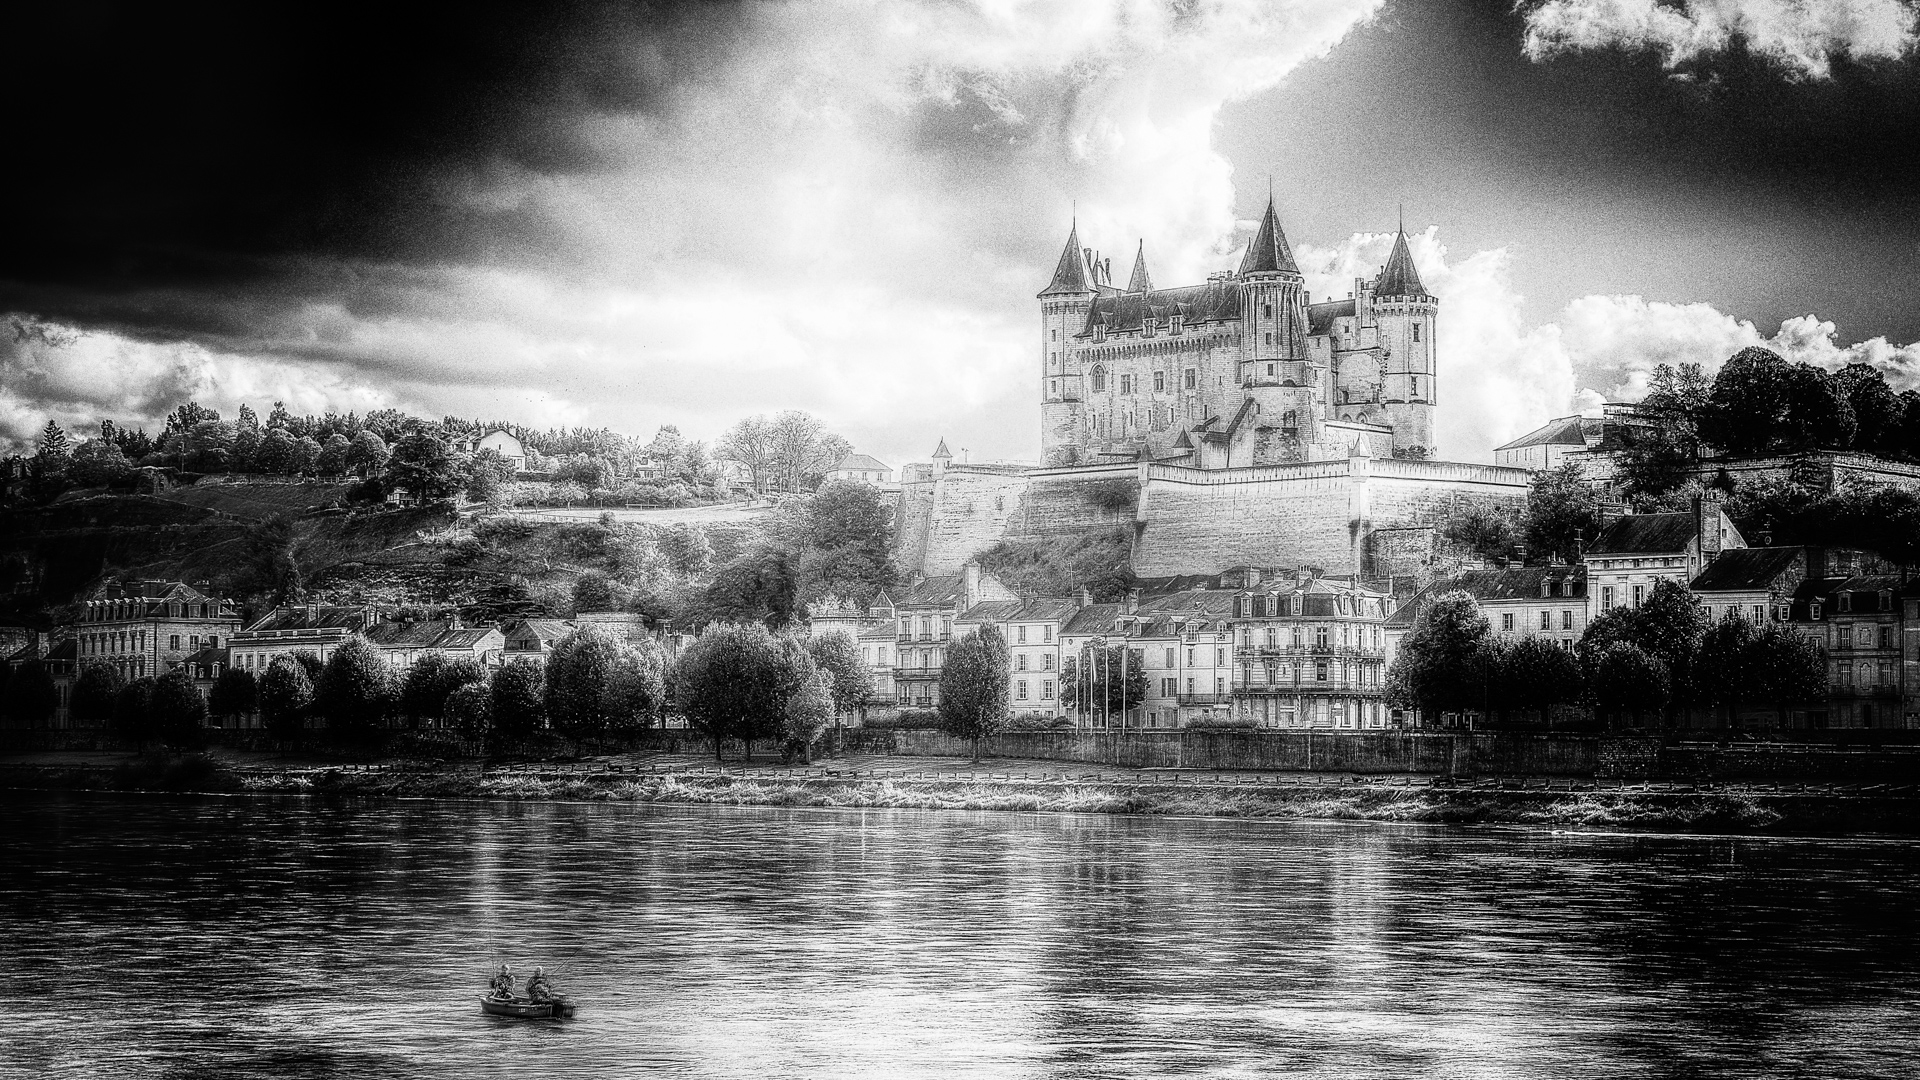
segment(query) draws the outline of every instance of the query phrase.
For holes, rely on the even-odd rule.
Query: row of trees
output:
[[[1773,708],[1783,724],[1788,707],[1825,700],[1827,690],[1825,649],[1787,626],[1735,618],[1709,621],[1683,585],[1662,580],[1639,608],[1614,608],[1593,620],[1571,653],[1545,638],[1498,639],[1474,599],[1463,591],[1441,596],[1420,612],[1388,675],[1388,694],[1396,707],[1421,709],[1428,716],[1473,710],[1502,719],[1528,711],[1548,715],[1558,706],[1590,705],[1617,721],[1629,718],[1637,727],[1654,717],[1670,725],[1683,709],[1717,709],[1730,727],[1743,708]]]
[[[772,417],[757,415],[738,421],[718,444],[718,455],[741,465],[747,472],[754,490],[761,492],[797,492],[815,489],[833,467],[852,450],[850,444],[843,438],[826,430],[819,420],[804,412],[789,409]]]

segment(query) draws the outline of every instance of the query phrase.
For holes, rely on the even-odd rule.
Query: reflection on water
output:
[[[0,835],[1,1072],[35,1075],[295,1078],[673,1074],[704,1077],[898,1077],[1323,1076],[1327,1077],[1910,1076],[1919,1074],[1915,844],[1556,835],[1527,831],[906,811],[845,812],[488,803],[336,804],[299,799],[60,796],[0,793],[9,826]],[[568,1023],[484,1018],[476,1005],[490,967],[505,960],[522,976],[540,963],[583,1005]]]

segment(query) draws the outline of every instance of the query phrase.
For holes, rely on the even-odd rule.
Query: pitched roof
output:
[[[430,648],[453,627],[452,621],[447,619],[421,619],[417,620],[383,620],[365,630],[365,636],[377,646],[383,648]]]
[[[1248,247],[1238,272],[1242,276],[1254,273],[1273,272],[1300,273],[1284,233],[1278,221],[1271,195],[1255,237]]]
[[[1804,549],[1796,546],[1738,548],[1725,550],[1696,577],[1688,588],[1693,591],[1732,590],[1748,590],[1768,588],[1802,556]]]
[[[1041,598],[1028,600],[986,601],[976,604],[958,617],[955,623],[969,623],[1066,622],[1078,608],[1077,601],[1058,598]]]
[[[1087,319],[1079,333],[1081,337],[1091,334],[1097,323],[1111,333],[1142,329],[1145,318],[1153,318],[1164,327],[1173,315],[1179,314],[1187,325],[1196,326],[1202,323],[1235,320],[1241,317],[1241,288],[1231,280],[1217,280],[1198,285],[1143,292],[1118,293],[1097,297],[1089,307]]]
[[[250,626],[244,627],[243,632],[256,632],[313,629],[338,629],[353,631],[360,629],[369,619],[369,610],[362,606],[311,606],[295,604],[277,607]]]
[[[224,647],[216,648],[205,647],[185,657],[180,663],[190,665],[207,665],[216,664],[227,665],[229,661],[228,649]]]
[[[1538,445],[1560,445],[1585,447],[1587,443],[1587,433],[1591,431],[1597,434],[1605,426],[1601,419],[1584,417],[1576,415],[1552,420],[1541,427],[1501,446],[1495,448],[1496,452]]]
[[[942,457],[951,458],[952,456],[943,437],[939,441],[935,451],[933,452],[932,457],[937,459]]]
[[[1583,565],[1534,566],[1464,571],[1436,580],[1395,611],[1385,623],[1390,627],[1410,627],[1421,607],[1443,595],[1457,591],[1466,592],[1478,602],[1491,602],[1550,599],[1541,595],[1542,582],[1551,583],[1553,599],[1583,599],[1587,594],[1586,569]],[[1573,596],[1563,596],[1562,585],[1569,581],[1574,585]]]
[[[1069,236],[1050,283],[1038,296],[1042,297],[1065,293],[1087,293],[1093,291],[1088,282],[1081,245],[1077,238],[1077,220],[1070,228]]]
[[[1152,290],[1152,286],[1145,262],[1144,251],[1144,240],[1142,239],[1137,250],[1136,259],[1128,286],[1128,292],[1147,292]]]
[[[957,604],[964,587],[964,578],[960,575],[942,575],[927,578],[903,589],[894,600],[896,607],[952,606]]]
[[[1604,529],[1589,550],[1589,554],[1607,555],[1680,552],[1685,550],[1693,540],[1697,531],[1695,516],[1691,513],[1627,514],[1615,520]]]
[[[849,453],[833,466],[832,471],[891,471],[891,467],[868,455],[856,453]]]
[[[1331,331],[1334,319],[1345,317],[1353,317],[1356,313],[1356,305],[1352,298],[1338,301],[1325,301],[1307,306],[1308,320],[1308,333],[1314,335],[1326,334]]]
[[[571,623],[564,620],[552,619],[522,619],[510,625],[516,636],[520,635],[523,629],[528,633],[542,641],[554,641],[564,637],[574,629]]]
[[[1376,280],[1374,294],[1383,297],[1422,296],[1429,295],[1417,273],[1403,228],[1396,236],[1395,244],[1385,266]]]

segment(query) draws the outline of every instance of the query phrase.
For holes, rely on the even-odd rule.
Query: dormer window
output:
[[[1842,592],[1837,595],[1837,610],[1844,613],[1852,611],[1851,597],[1850,593]]]
[[[1150,338],[1154,336],[1156,325],[1156,319],[1149,317],[1142,320],[1142,328],[1143,337]]]
[[[1096,322],[1093,327],[1093,340],[1097,343],[1104,342],[1106,335],[1106,327],[1104,322]]]
[[[1543,598],[1550,598],[1553,594],[1553,585],[1551,581],[1547,580],[1542,580],[1540,587],[1540,596]]]
[[[1184,329],[1184,316],[1180,314],[1173,314],[1170,318],[1170,325],[1169,332],[1173,335],[1179,335],[1183,333]]]

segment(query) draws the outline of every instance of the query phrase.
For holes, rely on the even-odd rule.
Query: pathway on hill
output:
[[[510,511],[513,516],[537,520],[572,521],[598,521],[603,514],[611,514],[617,522],[636,524],[674,524],[683,523],[706,524],[750,521],[766,513],[771,507],[765,504],[727,503],[717,505],[676,508],[656,508],[640,509],[585,507],[555,508],[521,508]]]

